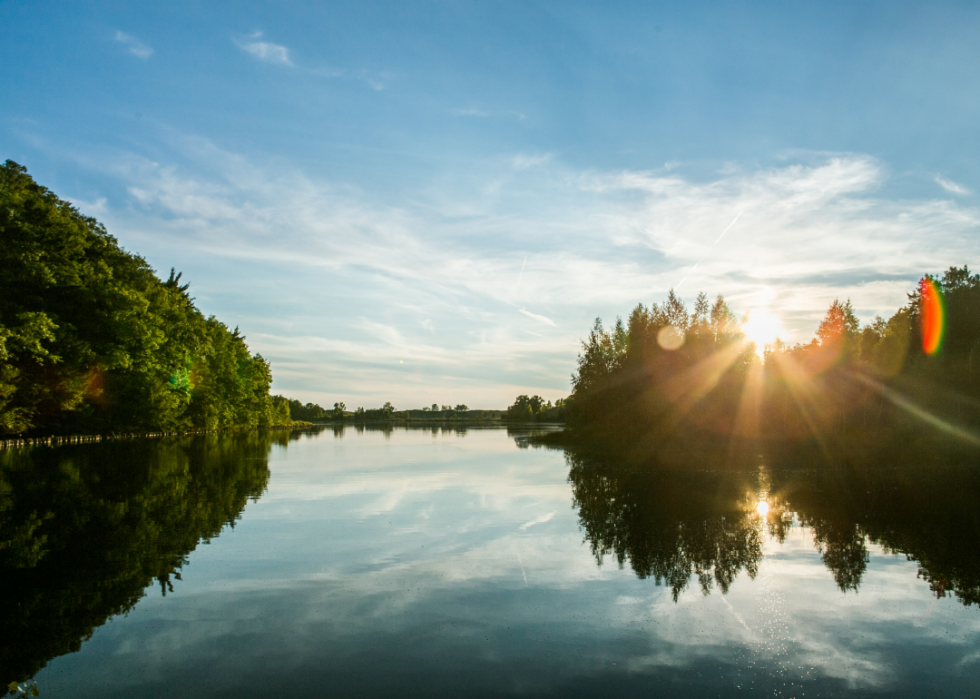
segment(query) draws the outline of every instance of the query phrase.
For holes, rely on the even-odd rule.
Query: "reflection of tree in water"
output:
[[[939,598],[953,593],[964,605],[980,604],[980,504],[980,473],[975,466],[934,467],[903,464],[889,468],[850,468],[779,472],[772,474],[776,486],[805,525],[812,528],[816,543],[841,590],[856,590],[866,570],[868,561],[867,543],[880,545],[887,552],[903,555],[919,563],[919,575]]]
[[[754,578],[762,557],[763,521],[755,510],[746,474],[727,474],[619,467],[584,456],[568,453],[574,504],[579,509],[580,521],[599,565],[608,554],[614,556],[621,567],[627,559],[639,578],[651,578],[670,587],[675,601],[688,584],[692,576],[696,575],[703,593],[707,594],[715,584],[724,594],[742,569]],[[786,525],[780,517],[772,516],[772,533],[780,538]]]
[[[507,426],[507,435],[514,440],[516,446],[520,449],[542,449],[561,450],[561,448],[556,446],[552,446],[533,441],[532,438],[553,433],[558,431],[555,427],[547,426],[534,426],[533,423],[519,426]]]
[[[850,522],[835,520],[812,519],[803,521],[812,528],[814,543],[828,569],[832,572],[835,582],[842,591],[857,590],[869,562],[869,556],[864,536],[856,525]]]
[[[665,469],[655,464],[626,466],[591,456],[566,452],[574,500],[586,538],[599,565],[610,554],[622,565],[628,560],[638,576],[670,585],[675,601],[695,574],[705,594],[716,584],[724,594],[742,569],[753,579],[762,557],[762,544],[766,533],[781,543],[794,521],[812,531],[814,544],[841,591],[857,591],[869,565],[869,543],[919,562],[919,575],[939,598],[953,593],[965,606],[980,602],[980,472],[975,468],[905,466],[885,469],[774,470],[766,473],[764,485],[754,472],[736,472]],[[755,510],[759,490],[768,493],[768,513],[761,514]]]
[[[234,436],[212,436],[174,441],[140,441],[0,451],[0,573],[4,581],[4,593],[0,599],[0,665],[3,684],[35,675],[51,658],[79,650],[95,629],[117,614],[126,612],[138,602],[148,584],[156,579],[165,595],[199,541],[209,541],[239,517],[248,499],[256,499],[264,492],[269,475],[267,460],[272,443],[286,444],[290,437],[281,431]]]
[[[353,430],[357,435],[362,435],[366,432],[371,433],[381,433],[388,440],[395,431],[407,432],[424,431],[431,432],[432,436],[447,435],[465,436],[468,431],[468,425],[456,423],[448,423],[441,425],[413,424],[395,424],[383,422],[378,423],[356,423],[352,424],[336,423],[331,428],[335,438],[343,439],[348,430]]]

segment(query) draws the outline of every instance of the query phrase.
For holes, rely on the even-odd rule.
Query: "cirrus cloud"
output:
[[[133,55],[145,60],[152,56],[154,51],[151,47],[141,42],[135,38],[118,30],[115,35],[115,40],[127,47],[128,51]]]
[[[241,40],[234,41],[241,49],[263,61],[293,67],[288,47],[281,45],[259,40],[263,35],[263,32],[255,32]]]
[[[195,268],[207,260],[207,274],[193,277],[200,304],[229,322],[246,327],[256,348],[273,361],[279,387],[305,400],[373,405],[392,400],[403,406],[448,401],[501,408],[520,393],[537,393],[551,399],[566,395],[580,341],[598,314],[609,320],[637,305],[659,301],[683,281],[683,293],[724,293],[738,313],[762,307],[779,319],[788,341],[808,341],[831,299],[849,297],[863,320],[895,312],[921,274],[971,262],[980,223],[980,211],[946,199],[885,197],[889,169],[861,153],[826,156],[779,167],[731,170],[700,180],[683,174],[682,168],[621,172],[573,171],[554,158],[520,170],[503,157],[466,182],[414,191],[404,199],[383,198],[295,170],[274,170],[200,139],[185,138],[181,146],[187,164],[179,168],[134,158],[115,163],[117,177],[127,184],[131,200],[106,204],[103,217],[115,234],[161,267]],[[286,292],[290,301],[269,303]]]

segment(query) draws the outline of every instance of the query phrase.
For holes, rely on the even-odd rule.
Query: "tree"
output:
[[[551,408],[550,400],[546,405],[545,399],[537,395],[530,397],[526,395],[520,395],[515,400],[514,404],[507,409],[506,416],[508,420],[522,422],[535,421],[547,410]]]
[[[715,342],[722,342],[731,337],[734,333],[737,326],[737,318],[730,308],[721,294],[719,294],[711,308],[709,321]]]
[[[859,323],[853,312],[853,308],[849,299],[844,304],[835,299],[830,306],[824,318],[821,322],[816,332],[822,346],[839,345],[846,349],[855,349],[858,343]]]
[[[879,314],[871,324],[864,327],[860,332],[860,349],[859,353],[861,360],[870,363],[874,362],[876,354],[884,338],[888,326],[887,322]]]
[[[915,445],[925,448],[980,444],[980,334],[980,277],[965,267],[952,267],[940,277],[925,275],[905,306],[886,321],[881,316],[862,329],[850,300],[831,302],[811,342],[790,347],[778,341],[767,349],[761,373],[753,370],[760,362],[725,299],[719,295],[709,309],[707,295],[699,293],[691,315],[673,292],[662,305],[636,306],[630,314],[624,347],[620,322],[607,332],[598,318],[582,344],[568,414],[570,432],[611,447],[674,449],[707,448],[765,434],[767,439],[810,453],[830,454],[832,448],[844,447],[849,456],[877,446]],[[538,420],[548,411],[521,395],[508,410],[508,420]],[[671,348],[657,341],[663,328],[684,328],[685,342]]]
[[[628,337],[614,339],[613,335],[605,332],[600,318],[597,317],[587,340],[582,342],[582,352],[578,358],[578,372],[572,376],[573,387],[577,392],[580,388],[586,392],[597,385],[616,368],[620,355],[618,351],[620,344],[628,344]]]
[[[667,300],[661,309],[662,313],[667,325],[670,325],[682,331],[686,330],[691,321],[683,301],[677,297],[673,289],[670,288]]]
[[[180,275],[173,270],[165,281],[159,278],[143,258],[123,250],[102,225],[34,182],[23,167],[9,160],[0,169],[0,431],[46,433],[166,431],[271,425],[283,418],[270,393],[271,367],[260,355],[252,355],[238,329],[231,330],[213,316],[207,318],[196,308]]]

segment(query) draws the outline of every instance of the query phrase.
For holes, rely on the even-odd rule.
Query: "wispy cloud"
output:
[[[264,34],[258,31],[246,36],[235,38],[234,43],[244,51],[263,61],[293,68],[312,76],[361,82],[377,92],[386,89],[393,77],[389,72],[360,69],[349,69],[323,65],[312,67],[295,64],[290,49],[283,45],[261,40]]]
[[[638,301],[657,302],[686,275],[683,293],[725,293],[739,313],[762,306],[781,319],[789,340],[808,340],[831,299],[851,297],[862,318],[892,314],[921,274],[971,262],[980,225],[980,212],[944,199],[892,200],[880,196],[887,170],[870,158],[858,155],[826,158],[816,163],[724,174],[703,182],[664,172],[574,172],[551,160],[517,171],[509,160],[498,161],[479,178],[413,194],[403,206],[295,171],[273,170],[198,139],[184,139],[184,162],[202,164],[192,172],[135,158],[116,163],[116,173],[129,188],[131,211],[111,201],[103,217],[114,233],[161,268],[199,265],[199,259],[221,258],[221,267],[243,271],[232,276],[193,280],[200,304],[247,328],[256,348],[273,361],[277,377],[304,399],[369,404],[395,399],[402,405],[432,391],[456,394],[455,401],[484,406],[506,405],[519,393],[535,392],[553,399],[566,393],[579,342],[596,316],[625,315]],[[267,297],[277,287],[299,295],[283,309],[269,309]],[[551,328],[544,336],[530,334],[519,314]],[[533,274],[514,275],[524,257],[534,260]],[[238,316],[211,305],[225,298]],[[546,316],[525,309],[530,299]]]
[[[461,108],[455,109],[451,112],[457,116],[489,117],[492,113],[472,107],[467,108]]]
[[[544,316],[532,313],[524,309],[519,309],[519,312],[532,319],[544,324],[554,327],[556,327],[555,322],[550,319]]]
[[[530,527],[550,521],[557,513],[557,511],[552,511],[552,512],[539,516],[525,523],[518,528],[521,530],[526,530]]]
[[[547,163],[552,157],[550,153],[531,155],[527,154],[518,154],[512,158],[512,162],[515,169],[522,170],[541,165]]]
[[[261,60],[272,63],[288,66],[293,66],[288,48],[282,45],[260,40],[263,35],[263,32],[256,32],[242,39],[236,39],[235,42],[241,49]]]
[[[147,59],[153,55],[154,51],[151,47],[141,42],[134,37],[126,34],[121,31],[116,31],[115,40],[125,46],[131,54],[142,59]]]
[[[451,113],[457,116],[486,118],[499,117],[514,119],[521,122],[527,118],[524,113],[513,110],[487,110],[475,107],[455,108]]]
[[[970,190],[957,183],[947,179],[938,174],[935,179],[935,181],[946,190],[957,195],[966,195],[970,193]]]
[[[375,76],[365,73],[362,78],[370,87],[376,91],[383,91],[386,87],[386,80],[379,76]]]

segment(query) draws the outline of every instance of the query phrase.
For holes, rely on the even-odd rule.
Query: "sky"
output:
[[[243,331],[250,348],[272,362],[274,392],[323,405],[412,408],[436,403],[500,409],[525,392],[553,400],[567,395],[581,342],[597,316],[608,324],[640,303],[662,302],[671,287],[691,306],[696,293],[723,294],[737,313],[766,313],[778,319],[783,340],[807,343],[832,300],[849,298],[862,322],[895,313],[922,275],[975,262],[980,229],[980,41],[980,6],[975,3],[833,2],[354,2],[29,2],[0,0],[0,158],[22,163],[37,181],[104,223],[122,246],[145,257],[161,276],[181,270],[201,311]]]

